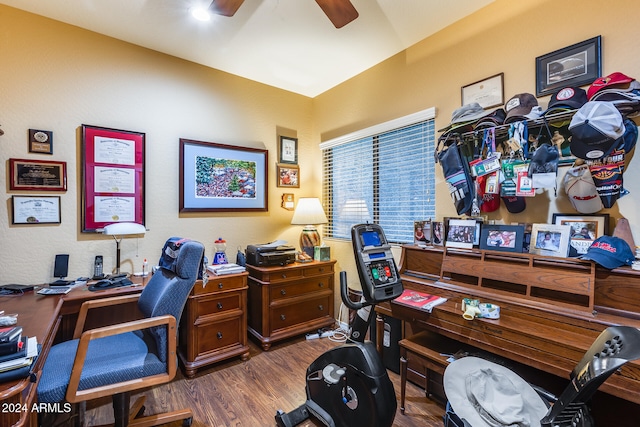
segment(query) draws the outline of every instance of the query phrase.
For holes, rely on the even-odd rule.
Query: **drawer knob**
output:
[[[324,272],[324,268],[322,267],[320,267],[319,270],[319,272]]]
[[[217,303],[217,307],[220,311],[223,307],[223,304],[220,302]]]
[[[221,289],[223,288],[223,284],[221,281],[218,285],[218,288]]]
[[[280,291],[281,295],[286,295],[286,291],[287,290],[283,289]]]
[[[222,332],[217,332],[217,334],[216,334],[218,339],[222,339],[223,337],[223,336]]]
[[[322,304],[318,306],[319,311],[323,311],[323,309],[324,309]]]
[[[282,315],[281,313],[280,318],[282,321],[286,320],[286,317],[283,313]]]
[[[321,289],[324,285],[324,283],[323,282],[319,282],[318,285]]]
[[[283,279],[287,277],[288,276],[284,273],[283,272],[281,276]]]

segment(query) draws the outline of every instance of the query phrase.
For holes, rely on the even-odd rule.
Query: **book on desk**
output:
[[[0,382],[4,382],[24,378],[28,376],[31,370],[32,365],[38,355],[39,351],[36,337],[25,337],[21,334],[11,342],[5,343],[0,347]],[[15,327],[21,329],[22,327]]]
[[[410,289],[405,289],[401,295],[395,299],[395,302],[416,308],[422,310],[424,310],[430,313],[434,307],[447,301],[447,299],[445,298]]]

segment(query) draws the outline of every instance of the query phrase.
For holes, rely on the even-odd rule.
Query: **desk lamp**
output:
[[[314,246],[319,246],[321,242],[321,237],[315,225],[328,223],[324,210],[318,198],[300,198],[294,212],[291,222],[292,225],[304,225],[300,238],[300,244],[301,250],[311,257],[314,257]]]
[[[141,224],[129,222],[118,222],[120,223],[115,223],[105,226],[103,230],[103,234],[108,235],[113,235],[115,241],[117,246],[116,259],[116,274],[120,274],[120,243],[124,235],[145,234],[146,228]]]

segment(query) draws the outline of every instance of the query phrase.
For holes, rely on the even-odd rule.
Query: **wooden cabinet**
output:
[[[264,350],[268,350],[273,342],[326,327],[331,327],[335,325],[333,296],[334,290],[334,261],[315,261],[308,263],[297,263],[284,266],[262,267],[247,265],[249,275],[248,282],[249,290],[248,304],[249,308],[248,321],[248,332],[259,340]]]
[[[249,356],[249,349],[247,339],[247,272],[243,273],[221,276],[210,275],[207,283],[203,284],[203,280],[198,280],[194,286],[188,299],[181,319],[180,334],[179,357],[187,377],[193,377],[200,367],[233,357],[240,356],[242,360],[247,360]]]

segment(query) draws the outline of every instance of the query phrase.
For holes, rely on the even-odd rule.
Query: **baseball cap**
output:
[[[592,260],[606,268],[613,269],[625,265],[632,265],[635,256],[627,242],[621,238],[612,236],[604,236],[598,238],[591,244],[586,253],[578,257],[581,259]]]
[[[565,174],[563,181],[565,191],[572,205],[577,212],[588,214],[597,212],[603,209],[604,207],[595,185],[588,166],[586,165],[580,165],[569,169]]]
[[[561,109],[578,109],[584,105],[588,100],[586,91],[579,87],[565,87],[554,93],[551,97],[547,109],[544,113],[545,115],[551,112],[560,110]]]
[[[506,115],[506,111],[502,108],[497,108],[485,116],[476,121],[474,125],[474,130],[485,128],[498,126],[503,125]]]
[[[459,108],[453,111],[450,124],[443,128],[438,130],[438,132],[447,131],[451,130],[456,127],[474,122],[483,117],[492,113],[492,111],[486,111],[479,103],[475,102],[474,103],[466,104]]]
[[[481,212],[491,212],[495,211],[499,208],[500,204],[500,199],[499,192],[490,193],[486,191],[487,181],[488,175],[483,175],[478,177],[477,178],[478,190],[478,194],[482,201],[480,208]]]
[[[570,147],[571,152],[577,157],[587,160],[597,159],[607,156],[616,146],[619,138],[623,136],[625,129],[622,116],[615,106],[611,103],[600,101],[589,101],[582,106],[574,115],[569,126],[569,130],[572,136]]]
[[[502,196],[502,200],[505,206],[510,213],[519,213],[525,210],[526,206],[525,198],[518,196]]]
[[[538,102],[534,95],[527,93],[523,93],[513,96],[505,105],[506,117],[504,122],[505,124],[516,121],[526,119],[525,116],[531,113],[533,107],[538,106]]]
[[[603,89],[608,88],[614,87],[618,85],[631,83],[635,79],[624,74],[620,72],[615,72],[606,76],[597,78],[590,86],[587,91],[587,95],[589,100],[599,91]]]

